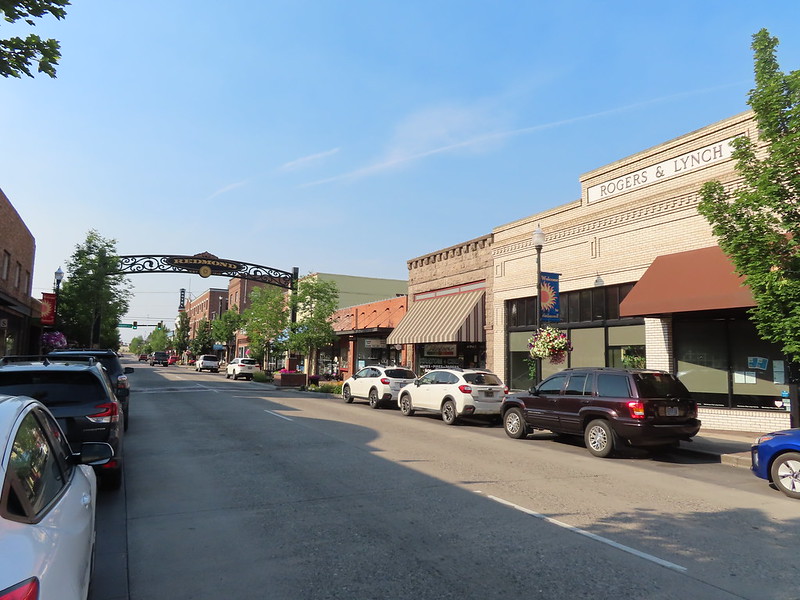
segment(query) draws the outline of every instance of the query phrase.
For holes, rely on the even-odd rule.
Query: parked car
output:
[[[662,371],[638,369],[592,368],[576,368],[564,370],[546,379],[532,390],[507,396],[503,401],[502,412],[505,431],[510,438],[522,439],[535,429],[549,430],[558,433],[582,436],[590,453],[599,457],[609,457],[620,444],[643,447],[664,447],[675,444],[680,440],[689,440],[698,433],[701,424],[697,418],[697,406],[684,385],[675,376]]]
[[[139,354],[138,359],[139,362],[145,361],[146,363],[149,359],[149,358],[147,354]]]
[[[206,369],[214,373],[219,372],[219,360],[217,356],[213,355],[202,355],[197,358],[195,364],[195,371],[201,372]]]
[[[29,396],[40,401],[51,411],[66,434],[73,452],[80,452],[82,442],[104,442],[109,444],[114,452],[113,458],[101,466],[94,467],[103,486],[114,490],[121,485],[123,469],[123,447],[124,413],[103,366],[92,358],[86,358],[83,362],[71,361],[57,362],[52,358],[34,360],[27,357],[4,357],[0,362],[0,394]]]
[[[779,490],[791,498],[800,499],[800,428],[779,431],[760,436],[751,447],[751,470],[756,476],[769,481]]]
[[[165,366],[169,366],[169,357],[165,351],[155,351],[150,354],[149,361],[150,366],[154,366],[158,364]]]
[[[342,391],[342,396],[345,402],[352,403],[355,398],[367,399],[371,408],[378,408],[392,401],[397,402],[400,389],[416,379],[416,374],[411,370],[403,367],[389,366],[379,366],[375,365],[362,368],[351,377],[343,382]]]
[[[168,365],[170,365],[177,364],[179,357],[176,355],[170,355],[168,358]]]
[[[496,374],[486,370],[450,368],[433,370],[403,387],[398,393],[398,405],[403,415],[410,416],[419,410],[440,413],[445,424],[454,425],[461,416],[481,416],[498,417],[504,394],[508,393],[508,389]]]
[[[0,395],[0,476],[2,495],[0,499],[0,580],[0,598],[26,599],[55,598],[66,600],[85,600],[88,595],[94,553],[97,488],[94,471],[88,464],[99,464],[111,459],[113,451],[107,444],[86,442],[78,446],[79,453],[73,452],[66,440],[66,436],[49,410],[39,402],[28,397]]]
[[[132,367],[123,367],[117,354],[111,350],[81,349],[71,349],[67,350],[53,350],[47,355],[58,360],[68,360],[73,358],[90,357],[99,360],[108,373],[117,396],[121,403],[124,414],[124,429],[128,429],[130,421],[129,405],[130,387],[130,381],[127,376],[135,371]]]
[[[240,357],[242,358],[234,358],[226,367],[226,378],[233,377],[234,381],[241,377],[252,380],[254,371],[256,370],[256,363],[255,359]]]

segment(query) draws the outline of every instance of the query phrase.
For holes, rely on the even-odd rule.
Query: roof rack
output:
[[[97,359],[92,356],[81,356],[79,355],[60,360],[52,356],[40,355],[7,355],[0,358],[0,366],[9,365],[16,363],[41,363],[46,366],[56,363],[62,364],[77,363],[93,365],[98,363]]]

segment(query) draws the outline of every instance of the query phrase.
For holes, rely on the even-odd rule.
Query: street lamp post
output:
[[[535,327],[537,331],[541,328],[541,323],[541,254],[545,239],[545,235],[541,228],[537,226],[532,235],[533,244],[536,251],[536,289],[535,312]],[[541,358],[535,358],[536,370],[534,380],[534,385],[537,385],[541,380]]]
[[[54,273],[54,280],[55,282],[54,287],[55,299],[54,322],[54,326],[58,326],[59,295],[60,286],[64,276],[64,272],[62,270],[60,266]]]

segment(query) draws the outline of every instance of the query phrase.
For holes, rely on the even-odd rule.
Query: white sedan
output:
[[[2,482],[0,507],[0,598],[57,598],[61,600],[85,600],[88,595],[95,538],[96,477],[89,464],[102,464],[112,458],[113,450],[106,443],[83,443],[80,454],[72,454],[63,432],[48,409],[39,402],[27,397],[0,395],[0,478]]]

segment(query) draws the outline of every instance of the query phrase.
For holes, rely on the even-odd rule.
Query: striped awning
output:
[[[485,325],[484,290],[480,289],[414,301],[408,312],[388,337],[387,344],[409,344],[451,342],[485,342]]]

